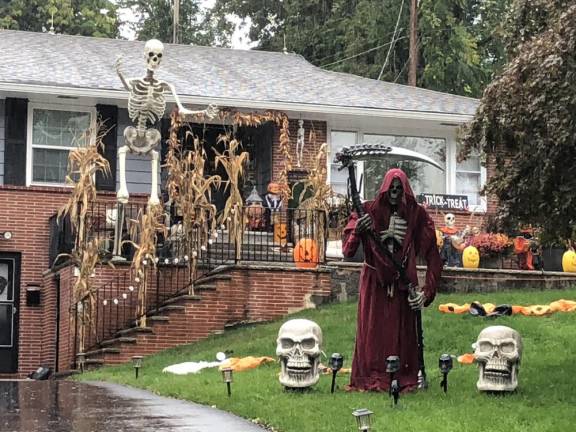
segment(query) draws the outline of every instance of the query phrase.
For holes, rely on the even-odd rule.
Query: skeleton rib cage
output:
[[[166,101],[164,95],[164,83],[160,81],[155,80],[151,83],[142,79],[133,79],[131,82],[131,90],[129,94],[128,107],[129,115],[132,120],[137,123],[137,127],[138,131],[146,131],[147,121],[153,125],[163,117],[166,107]]]

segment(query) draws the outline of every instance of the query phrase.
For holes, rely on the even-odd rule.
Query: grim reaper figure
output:
[[[353,256],[360,244],[363,233],[370,229],[374,230],[398,262],[404,263],[406,275],[412,284],[418,285],[416,266],[416,255],[424,257],[428,266],[425,285],[418,291],[410,293],[407,286],[397,277],[398,273],[390,259],[381,252],[372,241],[363,241],[365,260],[360,279],[356,342],[350,386],[351,390],[389,391],[390,377],[386,370],[386,357],[391,356],[400,356],[400,369],[396,376],[404,392],[417,388],[419,366],[417,333],[415,312],[430,304],[434,299],[443,264],[437,249],[434,223],[423,208],[416,201],[406,175],[401,169],[391,169],[386,174],[376,198],[363,204],[366,214],[360,219],[353,213],[344,231],[343,254],[348,257]]]

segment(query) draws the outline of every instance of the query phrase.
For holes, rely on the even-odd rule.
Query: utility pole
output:
[[[411,0],[410,13],[409,47],[409,60],[408,81],[408,85],[413,86],[417,85],[418,52],[417,33],[417,26],[418,0]]]
[[[179,14],[180,0],[174,0],[173,7],[173,35],[172,42],[175,44],[179,43],[178,42],[178,34]]]

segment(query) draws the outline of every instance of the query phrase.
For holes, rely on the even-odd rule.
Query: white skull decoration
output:
[[[444,219],[446,226],[450,228],[454,227],[455,223],[455,215],[451,213],[449,213],[445,215]]]
[[[483,391],[493,391],[497,392],[508,391],[514,391],[518,385],[518,373],[523,349],[521,335],[515,330],[505,326],[490,326],[481,331],[476,342],[474,355],[476,363],[479,365],[479,379],[477,383],[478,390]]]
[[[283,324],[279,330],[278,336],[276,353],[279,357],[281,365],[281,371],[279,379],[281,384],[288,388],[302,388],[309,387],[317,383],[320,377],[319,370],[320,356],[322,349],[322,330],[315,322],[304,319],[292,319]]]
[[[164,46],[158,39],[152,39],[147,41],[144,48],[144,54],[145,60],[147,64],[147,69],[154,71],[159,67],[163,56]]]

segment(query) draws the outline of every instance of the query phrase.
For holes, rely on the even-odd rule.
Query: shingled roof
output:
[[[299,105],[403,111],[472,116],[479,102],[475,99],[364,78],[349,74],[326,71],[311,64],[299,55],[251,50],[238,50],[197,46],[166,44],[164,60],[158,72],[158,77],[174,84],[179,95],[195,97],[244,101],[272,102]],[[6,60],[0,66],[0,84],[33,85],[69,89],[103,90],[125,92],[114,70],[116,56],[122,55],[124,75],[128,77],[144,76],[143,52],[144,42],[4,30],[0,30],[0,50]]]

